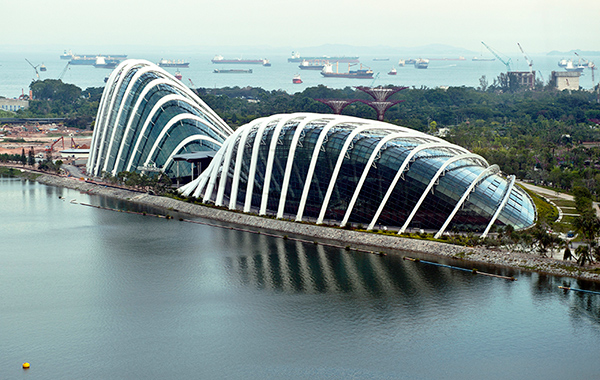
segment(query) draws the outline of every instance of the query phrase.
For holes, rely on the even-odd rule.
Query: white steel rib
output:
[[[426,143],[414,147],[404,160],[397,172],[378,208],[372,220],[367,229],[372,230],[377,222],[382,212],[386,206],[388,200],[407,167],[415,155],[423,150],[439,148],[456,149],[461,150],[464,152],[469,152],[465,149],[446,142],[434,142],[432,143]]]
[[[448,217],[442,226],[434,236],[435,239],[439,238],[445,231],[448,226],[456,214],[462,206],[472,192],[479,183],[486,177],[494,174],[500,171],[498,165],[494,164],[483,170],[471,183],[455,206],[453,210]]]
[[[312,178],[314,174],[314,171],[323,142],[328,134],[329,130],[336,126],[341,121],[339,116],[334,116],[323,128],[314,147],[312,157],[311,155],[311,160],[304,186],[302,195],[300,201],[298,210],[295,221],[301,221],[303,217],[304,210],[306,203],[308,195],[312,182]]]
[[[400,229],[398,233],[400,234],[404,232],[412,220],[412,219],[420,207],[422,203],[429,193],[429,192],[433,187],[438,179],[450,164],[459,160],[467,159],[471,158],[481,160],[483,159],[480,156],[475,154],[469,153],[470,154],[465,154],[451,157],[441,166],[433,177],[430,181],[427,187],[423,192],[420,199],[414,207],[409,216],[403,225]]]
[[[367,125],[358,127],[355,129],[348,135],[340,152],[329,183],[317,221],[317,224],[322,224],[333,190],[337,181],[337,178],[344,159],[350,145],[358,134],[370,130],[390,130],[390,126]]]
[[[504,208],[510,196],[513,187],[515,183],[516,177],[513,175],[511,175],[509,185],[508,185],[504,196],[502,201],[498,207],[494,215],[487,226],[485,230],[481,236],[482,239],[486,237],[499,215]]]
[[[394,139],[403,138],[403,139],[407,137],[407,133],[403,131],[399,133],[397,132],[389,135],[382,139],[377,145],[372,152],[363,170],[362,174],[355,190],[352,197],[340,226],[343,227],[347,224],[363,185],[366,179],[375,159],[380,152],[383,146],[390,141]]]
[[[281,119],[276,126],[271,137],[266,167],[265,172],[265,177],[263,183],[263,188],[260,207],[259,211],[259,215],[265,215],[266,213],[268,199],[270,187],[271,178],[273,163],[275,158],[275,154],[280,133],[283,127],[290,119],[285,118],[281,118]]]
[[[304,118],[297,126],[291,142],[286,163],[286,166],[283,180],[277,214],[277,218],[282,218],[284,213],[285,208],[285,204],[287,197],[288,188],[292,170],[293,164],[295,157],[295,153],[298,143],[300,137],[304,129],[309,122],[314,120],[307,115],[303,115]]]
[[[250,212],[252,205],[252,200],[254,188],[254,181],[256,174],[256,169],[257,165],[260,146],[264,132],[268,126],[270,126],[273,122],[281,119],[281,116],[272,116],[272,117],[265,119],[267,120],[257,121],[263,123],[259,127],[255,135],[254,140],[251,160],[249,170],[247,183],[245,200],[244,205],[244,212]]]

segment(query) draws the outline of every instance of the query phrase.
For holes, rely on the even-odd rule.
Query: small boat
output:
[[[388,75],[397,75],[397,70],[393,67],[389,73],[388,71]]]
[[[270,64],[269,60],[265,59],[263,61],[263,66],[266,67],[271,67],[271,62]]]
[[[401,67],[404,67],[406,62],[404,61],[406,60],[401,59],[398,61],[398,65]]]
[[[47,71],[47,70],[46,66],[42,63],[40,66],[40,71]]]
[[[178,71],[176,71],[174,75],[176,79],[181,80],[182,78],[182,74]]]
[[[299,84],[303,83],[299,74],[295,74],[297,75],[294,75],[292,82],[295,84]]]
[[[389,61],[389,58],[373,58],[373,61]]]

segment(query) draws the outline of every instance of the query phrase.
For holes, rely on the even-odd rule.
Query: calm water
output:
[[[259,65],[212,65],[211,60],[218,51],[210,54],[190,51],[155,53],[132,53],[113,49],[102,54],[128,54],[128,58],[144,59],[157,63],[161,58],[170,59],[184,59],[190,62],[190,67],[178,69],[183,76],[182,82],[191,87],[219,88],[230,86],[246,86],[259,87],[269,90],[281,89],[291,93],[302,91],[306,88],[322,84],[334,88],[343,88],[347,86],[362,86],[393,85],[415,87],[461,86],[478,87],[480,78],[485,75],[490,85],[501,72],[507,71],[504,65],[498,60],[491,62],[471,62],[472,56],[465,56],[466,61],[431,61],[427,70],[419,70],[410,65],[398,68],[398,59],[418,58],[420,57],[403,55],[392,51],[388,55],[382,54],[375,56],[359,52],[351,53],[360,56],[361,63],[373,69],[376,78],[372,80],[364,79],[325,78],[317,71],[300,70],[297,63],[287,63],[290,52],[271,53],[265,54],[258,51],[254,54],[239,55],[220,53],[226,58],[269,59],[273,67],[263,67]],[[26,62],[26,58],[34,65],[44,64],[47,68],[47,72],[39,72],[41,79],[59,79],[68,61],[60,59],[61,49],[55,52],[20,52],[0,51],[0,96],[11,97],[18,97],[23,89],[27,93],[31,81],[36,78],[34,69]],[[62,78],[64,82],[75,84],[83,89],[90,87],[104,87],[104,77],[109,77],[111,70],[94,68],[93,66],[72,66],[65,71]],[[578,57],[535,55],[531,57],[536,71],[541,71],[543,79],[548,82],[552,71],[565,71],[556,64],[562,58],[576,58]],[[213,74],[214,68],[253,68],[253,74]],[[511,56],[513,70],[528,71],[528,66],[522,55]],[[593,87],[590,69],[586,69],[580,80],[580,85],[588,90]],[[292,79],[295,74],[301,74],[303,84],[292,84]],[[585,58],[600,64],[600,56],[590,56]],[[399,71],[395,77],[387,74],[393,66]],[[343,72],[349,70],[347,64],[340,64],[339,71]],[[389,57],[389,61],[373,61],[373,58]],[[94,54],[94,51],[74,51],[78,54]],[[168,72],[175,73],[177,68],[167,68]],[[483,56],[491,57],[490,53],[486,51]],[[447,57],[458,58],[458,54]],[[308,51],[304,55],[315,54]]]
[[[393,256],[380,257],[183,222],[96,209],[70,203],[70,199],[113,207],[127,207],[108,199],[16,179],[0,178],[0,379],[268,379],[596,379],[600,377],[600,296],[559,292],[557,285],[592,288],[575,280],[516,272],[502,272],[517,276],[519,281],[511,282],[401,260]],[[20,369],[23,361],[31,362],[31,370]]]

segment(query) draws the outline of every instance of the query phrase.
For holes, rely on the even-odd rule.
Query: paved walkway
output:
[[[570,201],[574,201],[574,197],[571,195],[562,193],[552,190],[537,186],[527,183],[518,181],[518,183],[524,187],[532,191],[545,196],[550,199],[560,199]],[[598,217],[600,217],[600,207],[598,202],[593,202],[593,206],[595,210]],[[565,213],[557,206],[559,210],[563,215],[573,216],[577,216],[580,214],[569,213]],[[565,207],[565,208],[573,209],[569,207]]]

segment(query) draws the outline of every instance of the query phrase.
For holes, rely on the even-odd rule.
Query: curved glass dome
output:
[[[504,177],[496,165],[490,166],[483,158],[444,140],[410,129],[376,121],[337,115],[303,114],[279,115],[258,119],[238,129],[226,140],[208,168],[194,181],[179,189],[184,195],[197,197],[220,206],[281,218],[338,224],[359,223],[373,229],[383,225],[399,227],[400,232],[415,228],[438,231],[437,236],[451,228],[483,232],[484,237],[493,225],[510,225],[517,229],[530,228],[536,221],[536,208],[529,196],[514,184],[514,177]]]
[[[178,154],[205,151],[217,151],[225,140],[232,132],[228,125],[197,96],[172,75],[156,65],[144,60],[128,60],[121,63],[110,75],[101,99],[95,125],[87,167],[88,173],[98,176],[107,171],[113,175],[123,171],[144,171],[144,168],[155,167],[168,174],[173,174],[174,156]],[[192,174],[189,166],[181,168],[178,177]]]

